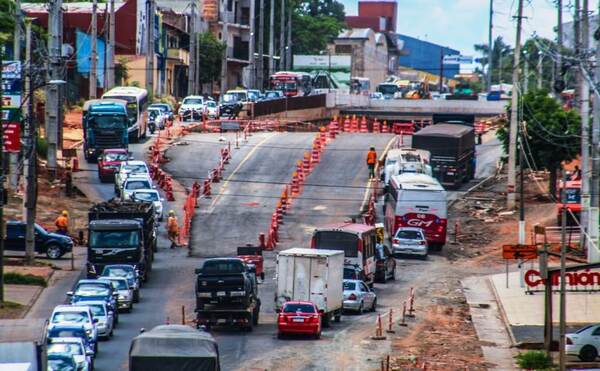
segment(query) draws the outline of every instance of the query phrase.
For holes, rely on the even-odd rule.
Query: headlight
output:
[[[124,300],[127,298],[123,295],[119,295],[118,298],[120,300]]]
[[[86,329],[85,331],[88,336],[90,336],[92,333],[92,329]]]
[[[235,297],[233,296],[238,297],[243,296],[245,295],[245,291],[232,291],[231,293],[230,291],[230,296]]]

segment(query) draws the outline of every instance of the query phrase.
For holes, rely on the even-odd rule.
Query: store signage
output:
[[[520,245],[503,245],[502,255],[504,259],[524,260],[535,259],[537,256],[537,245]]]
[[[9,122],[7,123],[3,123],[4,137],[3,135],[4,145],[4,152],[8,152],[19,153],[20,149],[20,124],[17,122]]]
[[[468,56],[456,55],[445,55],[443,58],[443,63],[446,64],[472,64],[473,62],[473,57]]]
[[[565,277],[566,285],[571,286],[589,286],[600,285],[600,272],[594,271],[594,272],[587,269],[580,272],[566,272]],[[535,288],[539,286],[544,286],[546,281],[546,280],[542,278],[539,270],[531,269],[526,271],[524,276],[524,280],[527,286],[531,288]],[[560,274],[557,272],[553,272],[550,281],[552,286],[560,286]]]

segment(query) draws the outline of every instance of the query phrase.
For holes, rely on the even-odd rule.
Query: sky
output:
[[[478,57],[473,47],[474,44],[487,43],[488,37],[489,9],[489,0],[398,0],[397,32],[460,50],[462,55]],[[526,39],[535,33],[541,37],[554,39],[555,35],[553,31],[557,21],[557,13],[554,0],[524,0],[524,13],[522,39]],[[505,41],[514,46],[514,42],[516,34],[516,21],[512,17],[516,15],[518,0],[494,0],[493,37],[502,36]],[[339,0],[345,5],[346,15],[358,15],[358,0]],[[573,0],[563,0],[563,21],[572,21]],[[596,15],[599,0],[589,0],[590,8]]]

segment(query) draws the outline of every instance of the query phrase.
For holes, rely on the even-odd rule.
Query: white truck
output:
[[[343,280],[344,252],[340,250],[328,250],[301,248],[293,248],[279,252],[277,257],[276,268],[277,287],[275,294],[275,308],[280,310],[286,301],[309,301],[315,304],[319,310],[323,312],[323,326],[327,327],[333,318],[338,323],[341,317],[343,300]]]

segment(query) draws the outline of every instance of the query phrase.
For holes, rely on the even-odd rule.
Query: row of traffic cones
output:
[[[358,133],[367,133],[371,132],[376,133],[391,133],[391,128],[387,121],[380,122],[376,117],[369,125],[367,118],[363,115],[359,122],[359,120],[356,115],[351,116],[346,115],[344,119],[334,116],[329,125],[330,129],[329,128],[330,133],[333,133],[333,139],[339,132]]]

